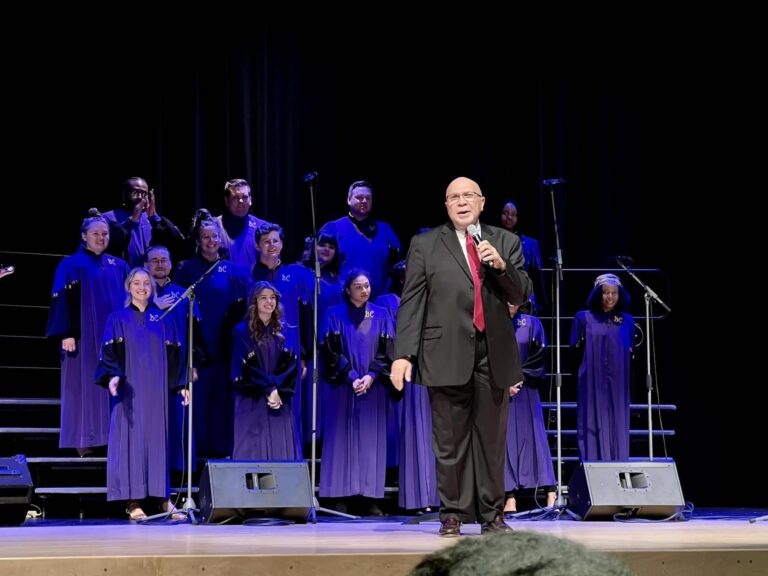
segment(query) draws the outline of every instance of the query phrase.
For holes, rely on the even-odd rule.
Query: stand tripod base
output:
[[[313,497],[314,507],[314,518],[313,522],[316,523],[317,521],[317,513],[321,512],[336,516],[354,520],[358,520],[362,517],[326,508],[320,507],[318,501],[316,497]]]
[[[139,523],[144,523],[159,519],[170,519],[176,522],[182,522],[187,520],[194,525],[198,524],[196,517],[196,506],[194,501],[191,497],[187,497],[181,509],[177,509],[174,507],[169,511],[165,511],[157,514],[151,515],[137,521]],[[170,518],[174,514],[184,514],[185,516],[184,520]]]
[[[193,525],[197,525],[199,523],[196,517],[197,508],[196,504],[194,500],[190,495],[185,500],[181,510],[186,513],[188,518]]]

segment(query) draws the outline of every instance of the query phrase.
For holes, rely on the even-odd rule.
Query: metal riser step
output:
[[[35,494],[44,495],[71,494],[69,495],[88,494],[107,494],[107,487],[42,487],[34,489]],[[171,488],[171,493],[174,494],[180,493],[184,495],[187,491],[187,487],[182,488]],[[193,493],[197,493],[199,489],[193,486],[191,490]]]
[[[653,436],[675,436],[675,431],[673,430],[653,430]],[[636,430],[632,429],[634,430],[630,430],[630,436],[648,436],[648,430]],[[561,430],[561,434],[565,436],[573,436],[577,435],[577,430],[567,429],[569,430]],[[548,430],[548,435],[556,435],[558,431],[554,430]]]
[[[652,404],[652,410],[676,411],[676,405],[670,404]],[[560,402],[561,409],[575,409],[577,406],[577,402]],[[630,404],[630,410],[647,410],[648,406],[647,404]],[[554,402],[542,402],[542,408],[547,409],[555,409],[558,405]]]

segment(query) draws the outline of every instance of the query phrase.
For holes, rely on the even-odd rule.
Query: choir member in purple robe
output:
[[[520,488],[546,489],[548,507],[553,506],[556,496],[555,487],[556,483],[550,448],[544,421],[538,388],[542,382],[546,371],[546,340],[542,324],[537,317],[520,312],[517,306],[508,304],[510,316],[515,327],[515,334],[519,349],[524,379],[522,383],[510,387],[509,412],[506,445],[505,485],[506,499],[504,512],[513,512],[517,510],[516,493]]]
[[[624,312],[629,302],[629,297],[616,274],[604,274],[598,276],[587,300],[588,310],[578,312],[574,319],[571,334],[571,345],[581,357],[578,367],[578,390],[577,427],[579,450],[583,460],[621,461],[629,459],[630,373],[630,362],[633,350],[635,331],[634,318]]]
[[[199,218],[195,223],[193,236],[197,239],[198,252],[193,258],[179,263],[172,279],[181,286],[186,288],[199,281],[195,288],[195,299],[200,309],[203,340],[208,362],[198,368],[198,379],[193,388],[192,410],[193,414],[193,436],[198,456],[205,458],[221,458],[231,456],[233,443],[233,424],[234,404],[229,375],[232,350],[232,329],[244,316],[248,282],[247,272],[225,259],[219,259],[220,229],[216,220],[206,218],[204,212],[198,211]]]
[[[339,251],[343,256],[341,275],[345,277],[350,270],[357,268],[369,271],[372,294],[375,297],[385,293],[390,268],[400,259],[400,242],[390,224],[370,218],[373,201],[373,188],[368,182],[360,180],[352,183],[349,188],[347,201],[350,210],[348,215],[325,224],[321,229],[320,234],[326,233],[335,237],[338,241]]]
[[[419,385],[404,387],[400,403],[389,402],[388,409],[388,465],[390,465],[389,451],[393,443],[393,435],[399,443],[394,445],[400,455],[397,461],[399,467],[398,502],[400,507],[409,510],[430,511],[431,507],[440,505],[436,483],[436,462],[432,446],[432,419],[428,393],[424,387]],[[406,262],[402,260],[395,265],[390,275],[390,286],[391,292],[377,298],[376,303],[387,309],[395,327],[405,274]],[[392,415],[398,416],[396,434],[392,433]]]
[[[282,265],[281,257],[285,235],[280,225],[273,223],[263,223],[255,232],[258,260],[251,269],[251,276],[254,282],[265,281],[269,282],[280,292],[283,311],[283,333],[286,339],[286,347],[296,355],[300,363],[299,369],[296,373],[295,399],[292,407],[296,421],[299,438],[303,438],[303,417],[310,412],[310,407],[302,405],[302,381],[307,372],[307,366],[312,346],[311,278],[307,269],[299,264]]]
[[[157,245],[149,248],[145,257],[145,266],[149,271],[155,283],[154,299],[151,305],[165,313],[185,292],[184,288],[171,282],[170,275],[173,265],[170,252],[165,246]],[[191,463],[187,462],[188,413],[184,406],[177,402],[171,402],[169,410],[169,456],[171,471],[185,471],[189,463],[195,469],[194,444],[192,448],[193,458]],[[182,359],[186,379],[188,327],[188,317],[189,311],[188,300],[177,304],[169,313],[169,318],[173,321],[182,344]],[[197,366],[205,362],[205,352],[200,324],[200,311],[196,301],[193,303],[193,361],[192,380],[197,382]]]
[[[233,459],[250,460],[301,460],[301,451],[294,418],[292,403],[295,392],[297,365],[296,355],[287,348],[281,318],[281,295],[271,283],[259,280],[249,291],[247,319],[236,326],[233,335],[234,347],[231,366],[231,376],[235,394],[234,443]]]
[[[109,397],[104,390],[92,384],[106,320],[110,313],[124,306],[124,282],[128,268],[123,260],[105,253],[110,238],[108,222],[93,209],[82,224],[81,233],[83,244],[76,253],[63,259],[57,269],[54,280],[46,335],[61,340],[61,423],[59,445],[63,448],[76,448],[81,456],[90,453],[92,447],[107,445],[109,431]]]
[[[161,244],[177,248],[181,247],[184,237],[177,227],[167,218],[159,215],[156,208],[156,194],[142,177],[131,177],[123,183],[123,203],[121,207],[104,214],[105,219],[109,222],[111,238],[108,252],[124,258],[132,267],[143,265],[145,252],[152,244]]]
[[[523,268],[531,279],[533,286],[533,291],[528,302],[524,305],[523,312],[528,311],[538,315],[546,302],[546,291],[543,278],[540,248],[537,240],[521,233],[517,230],[518,218],[518,209],[516,203],[510,199],[504,203],[500,219],[501,226],[519,236],[524,259],[524,264]]]
[[[391,344],[394,331],[389,313],[384,309],[368,302],[371,292],[367,273],[356,268],[345,277],[344,286],[346,302],[329,308],[324,343],[326,379],[329,383],[326,395],[323,454],[320,475],[320,496],[338,498],[357,496],[365,497],[365,513],[380,516],[381,512],[372,499],[383,499],[386,470],[386,400],[389,385],[386,376],[391,355]]]
[[[344,258],[339,252],[338,242],[335,236],[325,233],[321,233],[318,238],[317,247],[317,260],[320,265],[320,282],[317,306],[318,332],[321,336],[326,332],[322,323],[325,319],[327,310],[343,301],[343,283],[341,277],[341,264]],[[313,287],[315,271],[314,236],[309,236],[305,241],[307,256],[303,263],[309,270],[309,275],[311,283],[310,290],[313,294]]]
[[[317,295],[315,299],[315,245],[314,236],[310,236],[305,239],[305,249],[306,257],[302,261],[309,271],[309,290],[312,304],[316,303],[318,348],[317,352],[318,376],[316,411],[316,439],[318,443],[322,442],[323,427],[319,424],[323,421],[323,407],[325,400],[323,393],[326,389],[323,379],[324,371],[322,367],[323,357],[321,350],[323,336],[326,332],[324,324],[327,314],[327,310],[343,301],[343,284],[340,275],[342,257],[338,251],[338,243],[335,237],[325,234],[320,234],[317,243],[317,261],[320,266],[320,276]],[[302,383],[302,397],[301,404],[305,409],[303,410],[302,427],[305,445],[311,443],[313,416],[312,412],[314,388],[310,373]],[[314,327],[314,316],[311,321]]]
[[[106,323],[96,377],[97,383],[108,388],[112,401],[107,464],[107,500],[126,500],[129,517],[134,520],[141,520],[145,517],[141,501],[150,498],[161,510],[173,515],[173,519],[183,519],[184,515],[175,510],[169,499],[170,491],[168,453],[168,431],[169,389],[177,392],[176,400],[186,405],[189,401],[188,391],[184,386],[184,375],[180,356],[181,344],[173,321],[160,320],[160,312],[150,305],[154,284],[149,272],[143,268],[133,268],[124,282],[129,299],[126,307],[110,315]]]
[[[256,250],[255,232],[265,221],[249,213],[252,203],[251,187],[245,179],[231,179],[224,184],[224,212],[216,218],[221,230],[221,248],[227,252],[227,259],[241,268],[248,270],[258,261],[258,254]]]

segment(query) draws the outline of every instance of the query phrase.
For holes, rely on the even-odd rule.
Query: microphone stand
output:
[[[561,402],[562,375],[561,364],[561,329],[560,301],[561,283],[563,279],[563,260],[559,237],[558,220],[555,199],[554,186],[564,181],[556,179],[544,182],[549,184],[556,254],[555,259],[555,269],[554,280],[555,292],[553,305],[554,309],[555,325],[555,377],[556,399],[556,451],[557,473],[557,494],[555,504],[556,509],[565,510],[565,503],[562,493],[562,445]]]
[[[314,257],[313,323],[312,376],[312,409],[311,432],[311,480],[314,514],[312,515],[316,524],[316,512],[322,512],[350,519],[360,519],[357,516],[321,507],[315,494],[316,480],[317,426],[317,402],[319,387],[318,349],[318,301],[320,292],[321,268],[318,257],[318,239],[315,204],[315,196],[317,176],[317,172],[312,172],[304,177],[304,181],[309,187],[310,192]]]
[[[650,324],[652,313],[652,300],[660,304],[669,314],[671,310],[650,287],[641,281],[632,270],[632,269],[625,264],[623,258],[616,258],[617,264],[633,278],[640,286],[644,290],[645,310],[645,324],[647,337],[646,356],[646,364],[647,368],[646,372],[647,404],[648,430],[649,456],[649,462],[654,460],[653,434],[652,411],[652,399],[653,381],[651,367],[651,351],[653,344],[653,333],[650,329]]]
[[[188,301],[187,334],[186,380],[189,393],[187,439],[187,495],[181,511],[186,514],[192,524],[199,524],[196,515],[197,507],[192,495],[192,479],[193,461],[192,448],[193,426],[193,369],[193,333],[194,311],[195,291],[198,285],[210,275],[219,263],[219,259],[217,259],[171,306],[164,311],[160,317],[162,321],[178,305],[186,298]],[[159,518],[169,517],[173,512],[167,511],[162,513],[146,517],[142,522],[153,520]]]

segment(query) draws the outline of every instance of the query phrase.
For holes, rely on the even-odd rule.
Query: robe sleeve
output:
[[[132,222],[129,218],[126,223],[119,223],[114,215],[107,218],[109,229],[109,243],[106,252],[117,256],[123,258],[127,256],[131,237],[131,231],[128,226]],[[133,223],[134,227],[137,224]]]
[[[383,332],[379,337],[376,353],[369,366],[368,374],[372,376],[374,380],[381,376],[389,377],[391,374],[391,368],[393,352],[394,347],[391,335]]]
[[[258,361],[256,354],[251,354],[243,360],[241,369],[242,377],[233,381],[234,388],[243,395],[248,396],[252,396],[269,395],[276,387],[271,375],[256,365]]]
[[[264,377],[260,377],[258,369],[247,364],[249,356],[253,356],[249,342],[249,336],[245,327],[240,324],[234,328],[232,333],[233,345],[230,368],[230,376],[231,386],[239,393],[244,396],[257,396],[263,394],[263,387],[269,384],[268,379]]]
[[[81,329],[80,321],[81,301],[81,289],[79,281],[72,277],[70,257],[62,261],[56,271],[51,297],[46,335],[50,337],[67,338],[79,338]]]
[[[295,354],[284,348],[281,353],[279,362],[272,377],[272,382],[275,388],[279,391],[281,395],[294,395],[296,386],[296,375],[298,368],[298,360]]]
[[[177,331],[176,324],[169,318],[165,325],[165,342],[168,371],[168,386],[173,391],[178,391],[187,386],[186,353],[185,355],[186,346],[182,344],[181,336]]]
[[[531,388],[538,388],[542,381],[545,375],[547,352],[545,334],[541,322],[535,317],[531,316],[531,322],[533,322],[533,328],[531,332],[531,338],[528,356],[522,364],[524,380],[524,385]]]
[[[193,364],[195,367],[208,366],[211,364],[211,356],[205,343],[199,313],[193,320]],[[183,337],[186,343],[187,336],[185,332]],[[194,306],[198,306],[196,302]]]
[[[95,376],[95,382],[101,386],[107,388],[112,377],[118,376],[122,382],[126,379],[125,348],[125,343],[124,336],[117,313],[112,313],[108,319],[106,325]]]
[[[339,323],[339,319],[329,310],[327,317],[327,330],[322,347],[325,362],[324,365],[325,376],[328,381],[332,383],[344,383],[348,377],[351,369],[351,365],[349,359],[343,353],[342,341]]]
[[[571,331],[570,348],[570,370],[573,375],[578,376],[580,366],[583,360],[585,352],[586,336],[586,328],[585,311],[579,311],[574,318]]]

